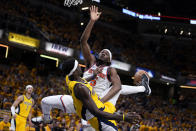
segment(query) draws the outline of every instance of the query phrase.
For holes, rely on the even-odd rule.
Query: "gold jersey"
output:
[[[23,94],[24,101],[23,99],[23,103],[22,101],[18,106],[18,113],[17,114],[23,117],[28,117],[30,110],[32,106],[33,102],[32,98],[28,99],[25,94],[24,96]]]
[[[103,121],[107,123],[117,129],[116,124],[117,123],[113,120],[106,120],[102,118],[96,117],[92,114],[91,114],[89,110],[84,107],[82,101],[78,99],[75,95],[74,90],[75,85],[79,83],[84,85],[89,89],[90,93],[90,95],[92,99],[96,105],[99,110],[110,113],[114,113],[116,109],[115,109],[114,105],[108,102],[106,103],[102,103],[97,95],[94,91],[92,86],[85,80],[83,78],[84,82],[85,83],[74,81],[70,81],[68,76],[66,76],[66,83],[68,87],[71,92],[72,97],[73,99],[74,105],[76,112],[79,117],[85,119],[83,120],[88,120],[93,127],[98,131],[100,130],[100,122]]]

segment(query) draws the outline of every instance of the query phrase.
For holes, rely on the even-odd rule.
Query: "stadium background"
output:
[[[185,3],[179,1],[179,6],[175,5],[175,1],[145,1],[141,0],[136,2],[130,1],[112,0],[96,2],[86,1],[81,5],[67,8],[63,6],[64,0],[1,0],[0,17],[0,96],[1,119],[3,114],[10,112],[10,108],[15,98],[24,92],[24,86],[27,84],[33,84],[35,88],[33,96],[36,102],[34,107],[33,116],[41,116],[40,103],[41,98],[51,95],[64,94],[68,93],[65,87],[64,79],[59,74],[56,67],[60,59],[66,59],[69,57],[74,57],[78,59],[82,67],[84,63],[80,50],[79,38],[89,19],[89,11],[85,8],[93,4],[99,6],[102,13],[100,20],[95,24],[89,42],[92,49],[92,53],[96,55],[101,49],[106,48],[110,49],[113,54],[113,65],[117,70],[123,84],[133,85],[133,76],[138,69],[144,69],[150,74],[151,78],[150,85],[152,89],[152,96],[144,98],[140,95],[121,96],[116,107],[118,112],[127,111],[135,111],[143,114],[144,119],[141,124],[143,129],[153,130],[154,128],[165,130],[195,130],[196,120],[196,57],[196,47],[194,18],[196,18],[193,8],[196,2],[192,1]],[[64,114],[60,111],[54,110],[52,114],[55,121],[50,126],[56,129],[59,128],[70,130],[75,130],[82,127],[78,118],[73,114]],[[122,130],[129,130],[132,125],[120,121],[117,126]]]

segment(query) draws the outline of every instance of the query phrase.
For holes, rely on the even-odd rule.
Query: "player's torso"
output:
[[[89,82],[92,87],[94,87],[94,89],[98,96],[101,96],[102,93],[111,86],[111,82],[108,79],[108,74],[107,74],[109,66],[104,66],[101,68],[103,68],[102,72],[98,74],[96,78],[93,80]],[[86,77],[91,76],[93,75],[93,71],[97,69],[98,68],[96,64],[94,64],[94,65],[89,68],[89,69],[85,71],[83,77],[88,78]]]
[[[25,95],[23,95],[24,99],[23,102],[21,102],[18,106],[18,110],[17,114],[19,114],[19,115],[24,117],[28,117],[30,110],[32,106],[32,98],[28,99]]]
[[[74,106],[76,110],[76,112],[80,117],[84,119],[86,118],[87,120],[93,118],[91,117],[95,117],[88,111],[85,110],[88,110],[84,108],[83,105],[82,101],[81,101],[78,99],[77,98],[75,95],[74,90],[74,86],[78,83],[85,85],[90,91],[91,95],[90,93],[92,99],[99,109],[104,108],[104,104],[100,101],[97,95],[90,84],[87,81],[84,83],[74,81],[70,81],[68,85],[68,86],[71,91],[72,97],[74,102]],[[68,79],[66,76],[66,81],[68,81]]]

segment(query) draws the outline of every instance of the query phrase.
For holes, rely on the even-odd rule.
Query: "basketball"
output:
[[[139,70],[139,71],[135,73],[134,78],[134,82],[135,86],[136,84],[141,82],[142,78],[142,75],[145,74],[146,74],[148,78],[150,78],[147,72],[143,70]]]

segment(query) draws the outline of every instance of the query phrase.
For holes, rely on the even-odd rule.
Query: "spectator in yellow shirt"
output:
[[[10,118],[9,115],[4,115],[4,117],[3,121],[0,122],[0,131],[9,131],[9,129],[11,125],[9,121]]]

